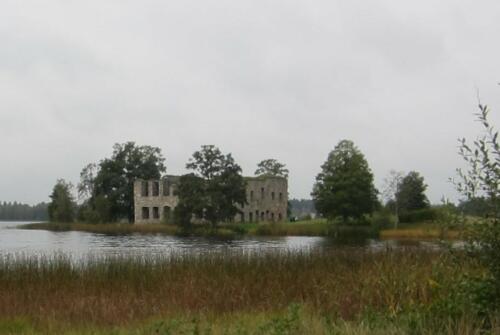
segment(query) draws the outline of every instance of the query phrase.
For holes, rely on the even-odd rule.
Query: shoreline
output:
[[[52,223],[48,222],[23,224],[15,227],[15,229],[28,229],[56,231],[77,231],[102,234],[118,235],[129,234],[160,234],[174,236],[200,236],[230,238],[235,238],[245,236],[267,236],[272,237],[295,236],[308,236],[340,238],[346,237],[357,238],[378,238],[382,240],[398,239],[417,240],[458,240],[463,238],[462,232],[458,230],[444,230],[433,225],[419,224],[412,226],[407,225],[398,229],[384,229],[378,230],[370,226],[334,226],[329,224],[324,220],[304,221],[280,223],[252,223],[222,224],[215,230],[206,226],[195,227],[190,232],[185,232],[177,226],[172,224],[140,224],[118,223],[97,224],[81,223]]]

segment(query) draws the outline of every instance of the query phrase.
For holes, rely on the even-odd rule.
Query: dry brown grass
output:
[[[457,230],[444,230],[436,228],[420,227],[416,227],[414,228],[387,229],[380,231],[379,235],[381,239],[438,239],[457,240],[463,238],[463,234]]]
[[[283,310],[293,303],[298,303],[320,313],[328,313],[349,321],[367,309],[395,314],[404,309],[429,304],[437,297],[435,282],[446,288],[446,280],[451,280],[463,270],[452,267],[447,257],[437,253],[404,251],[400,252],[368,253],[346,249],[342,251],[295,254],[290,253],[253,256],[243,254],[178,255],[151,258],[93,259],[78,267],[72,266],[68,259],[62,256],[49,258],[4,259],[0,263],[0,318],[26,317],[40,324],[56,321],[76,325],[125,325],[145,319],[178,314],[203,313],[214,314],[240,312],[261,312]]]

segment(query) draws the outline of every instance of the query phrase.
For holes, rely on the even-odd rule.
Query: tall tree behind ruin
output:
[[[136,179],[159,179],[166,170],[165,161],[160,148],[149,146],[140,146],[131,141],[121,144],[114,144],[111,158],[106,158],[98,162],[96,172],[93,165],[88,165],[82,170],[79,191],[91,195],[84,204],[84,218],[88,221],[98,221],[102,222],[126,219],[131,223],[134,219],[134,207],[133,184]]]
[[[257,170],[255,171],[255,175],[260,176],[276,176],[281,177],[288,178],[289,171],[286,167],[286,165],[281,163],[275,159],[267,159],[260,162],[257,166]]]
[[[179,186],[177,192],[179,199],[179,203],[174,212],[177,222],[185,226],[189,224],[193,216],[197,219],[203,221],[208,221],[214,229],[219,222],[231,220],[239,213],[238,205],[243,206],[246,202],[246,184],[241,172],[241,167],[234,160],[231,154],[224,155],[219,148],[212,145],[204,145],[200,150],[195,152],[186,167],[194,172],[181,177]]]

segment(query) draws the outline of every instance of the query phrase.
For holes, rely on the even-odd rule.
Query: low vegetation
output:
[[[484,269],[469,259],[442,253],[409,250],[372,253],[348,248],[332,251],[293,253],[287,252],[252,256],[242,253],[177,254],[136,258],[90,258],[75,265],[67,256],[37,257],[3,257],[0,261],[0,333],[38,333],[147,334],[329,334],[337,332],[359,334],[445,333],[454,334],[476,333],[498,325],[496,315],[489,313],[489,301],[481,300],[488,288]]]
[[[194,226],[187,230],[182,227],[172,224],[137,224],[119,223],[99,224],[77,223],[37,223],[22,225],[21,228],[28,229],[39,229],[55,231],[80,231],[107,234],[152,234],[230,237],[249,236],[303,236],[346,237],[396,239],[404,239],[408,238],[419,239],[461,239],[463,234],[457,225],[451,227],[435,222],[429,221],[421,223],[404,224],[398,229],[391,229],[392,218],[382,213],[375,213],[370,221],[347,225],[329,222],[324,219],[317,219],[292,222],[266,223],[237,223],[219,224],[217,228],[206,226]]]

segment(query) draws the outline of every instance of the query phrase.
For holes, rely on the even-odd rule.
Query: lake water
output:
[[[19,227],[23,222],[0,222],[0,255],[22,255],[26,256],[37,255],[48,255],[56,253],[62,253],[79,258],[89,255],[109,256],[120,255],[148,255],[163,254],[175,252],[188,252],[199,253],[217,251],[269,252],[278,251],[306,251],[317,249],[337,248],[343,246],[373,250],[381,250],[387,248],[414,247],[421,248],[439,248],[438,244],[434,242],[416,241],[382,241],[374,239],[365,239],[341,242],[323,237],[247,237],[229,240],[225,239],[194,237],[180,237],[160,235],[109,235],[75,231],[65,232],[54,232],[42,230],[26,230]]]

